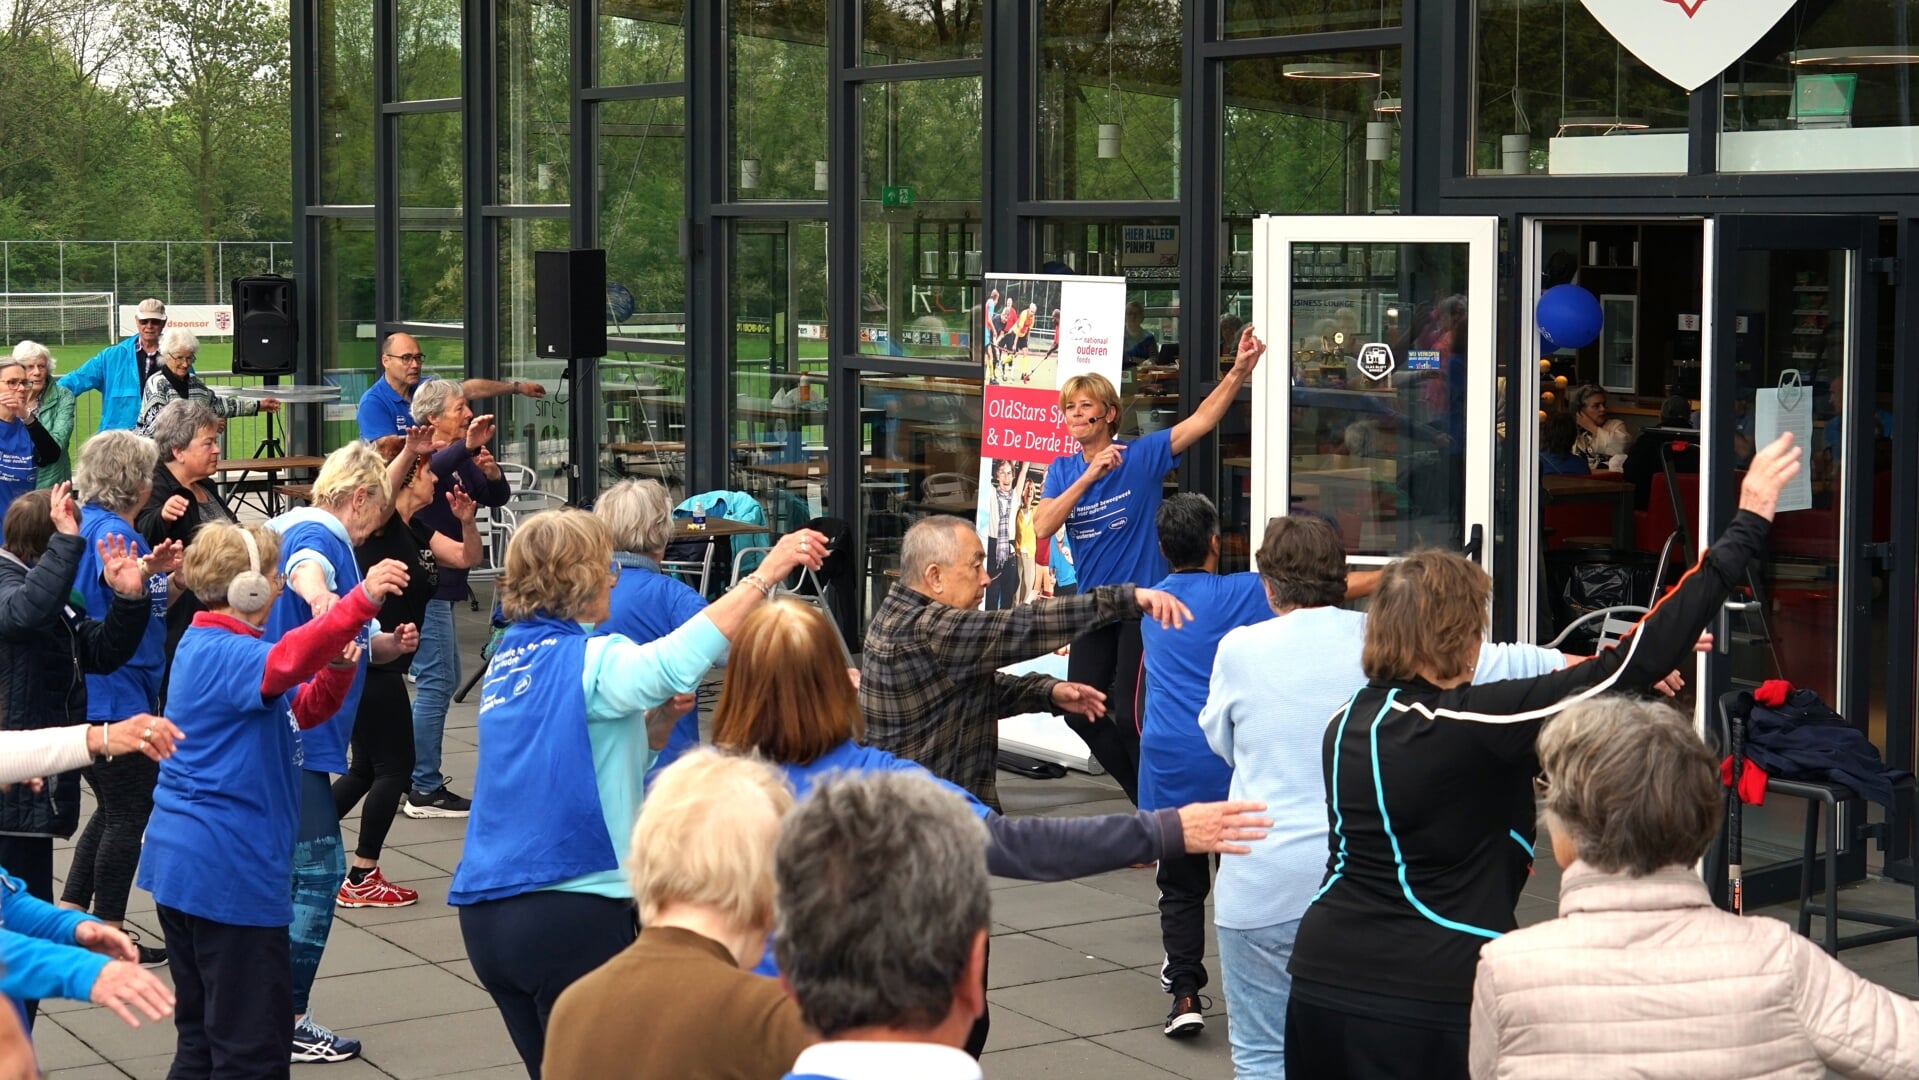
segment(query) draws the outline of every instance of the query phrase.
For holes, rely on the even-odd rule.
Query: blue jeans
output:
[[[416,684],[412,708],[415,759],[410,784],[412,792],[425,796],[437,791],[447,783],[441,772],[443,731],[450,702],[461,676],[453,618],[453,601],[429,600],[419,631],[419,644],[412,666]]]
[[[1284,1031],[1292,980],[1287,970],[1300,922],[1295,920],[1248,931],[1217,927],[1224,992],[1228,1001],[1228,1031],[1236,1080],[1285,1080]]]
[[[296,1015],[304,1015],[331,929],[338,891],[347,874],[347,863],[328,773],[301,770],[301,816],[294,854],[291,886],[294,915],[289,930],[293,1007]]]

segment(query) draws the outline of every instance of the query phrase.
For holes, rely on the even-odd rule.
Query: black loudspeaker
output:
[[[604,249],[535,251],[535,275],[536,295],[535,328],[537,357],[543,360],[600,357],[606,355],[606,262]]]
[[[235,324],[233,343],[233,370],[237,373],[283,376],[296,373],[298,328],[294,281],[282,275],[235,278],[231,283]]]

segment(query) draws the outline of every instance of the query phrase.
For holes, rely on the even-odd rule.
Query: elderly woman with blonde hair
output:
[[[1779,919],[1739,917],[1716,908],[1694,866],[1711,844],[1724,817],[1718,763],[1685,717],[1664,704],[1603,697],[1568,709],[1546,727],[1538,742],[1546,820],[1561,877],[1559,918],[1505,935],[1481,949],[1473,1000],[1469,1059],[1474,1080],[1628,1075],[1693,1080],[1733,1080],[1756,1076],[1821,1080],[1829,1068],[1847,1077],[1892,1079],[1919,1072],[1919,1005],[1858,976]]]
[[[654,779],[635,825],[628,865],[642,929],[634,944],[565,990],[553,1010],[543,1071],[548,1080],[592,1080],[607,1076],[668,1080],[695,1075],[715,1080],[777,1080],[815,1038],[802,1021],[798,1007],[776,982],[751,974],[774,923],[774,852],[784,817],[795,800],[777,769],[756,758],[695,749]],[[633,1025],[634,1016],[648,1017],[645,1025]]]
[[[664,485],[652,480],[624,480],[601,495],[592,511],[604,521],[613,539],[617,579],[614,586],[609,617],[596,628],[596,634],[619,633],[638,644],[657,640],[681,626],[705,609],[706,603],[700,593],[676,577],[662,572],[661,567],[671,534],[671,500]],[[698,710],[689,708],[679,719],[647,778],[651,779],[699,742]]]
[[[329,721],[302,733],[299,832],[294,854],[292,947],[294,1020],[291,1053],[292,1061],[332,1063],[358,1054],[358,1042],[330,1032],[308,1016],[308,1000],[331,927],[337,893],[348,876],[330,776],[349,772],[347,753],[369,662],[386,663],[417,647],[417,628],[410,624],[381,628],[369,621],[356,641],[361,647],[350,685]],[[275,604],[266,625],[267,640],[274,641],[322,616],[363,581],[354,550],[391,514],[392,498],[387,464],[370,444],[353,442],[328,455],[314,482],[310,506],[292,510],[268,522],[283,537],[277,567],[286,580],[286,594]]]
[[[497,596],[508,625],[482,683],[474,805],[463,854],[449,891],[475,973],[492,997],[530,1074],[537,1080],[544,1054],[546,1022],[562,990],[630,945],[635,937],[632,883],[619,871],[618,855],[628,844],[642,795],[643,776],[705,673],[721,658],[750,611],[770,597],[773,582],[800,566],[817,569],[826,553],[823,535],[803,528],[782,538],[762,564],[700,614],[658,640],[639,645],[621,635],[590,636],[588,628],[610,617],[614,541],[602,519],[580,510],[558,509],[533,515],[519,527],[508,547]]]

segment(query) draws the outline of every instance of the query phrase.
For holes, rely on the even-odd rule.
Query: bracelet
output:
[[[102,749],[105,759],[109,761],[113,760],[110,741],[110,724],[106,722],[102,722],[101,726],[102,730]]]
[[[746,575],[740,579],[742,584],[749,584],[759,590],[765,600],[772,599],[772,588],[755,572]]]

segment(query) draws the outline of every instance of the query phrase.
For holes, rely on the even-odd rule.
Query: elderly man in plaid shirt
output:
[[[1182,603],[1166,593],[1130,585],[1103,586],[1070,598],[1044,599],[994,612],[977,609],[988,582],[983,544],[970,521],[938,515],[912,525],[902,541],[900,586],[891,589],[872,619],[866,639],[859,694],[867,744],[916,762],[1000,810],[995,781],[998,718],[1032,712],[1070,712],[1103,723],[1106,696],[1094,687],[1037,674],[1011,677],[996,669],[1058,649],[1088,631],[1125,618],[1147,617],[1175,629],[1192,616]]]

